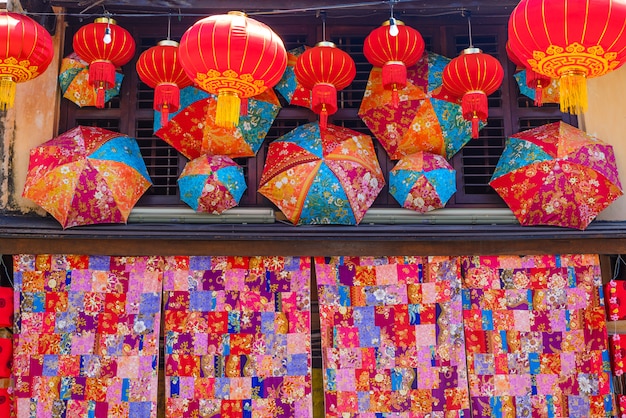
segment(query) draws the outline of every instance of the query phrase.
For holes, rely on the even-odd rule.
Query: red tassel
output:
[[[461,106],[462,104],[462,112],[465,120],[471,121],[472,125],[472,138],[478,138],[479,121],[486,121],[488,114],[488,102],[486,94],[481,91],[470,91],[463,96]]]
[[[248,98],[241,98],[240,112],[240,116],[248,116]]]
[[[10,377],[11,375],[12,346],[12,339],[6,338],[0,338],[0,378],[5,377]]]
[[[396,110],[399,106],[399,94],[397,89],[394,85],[394,87],[392,91],[392,105]]]
[[[105,90],[112,88],[115,84],[115,66],[110,61],[100,60],[90,62],[88,76],[89,74],[89,83],[96,88],[96,108],[103,108],[105,101]]]
[[[326,112],[327,116],[334,114],[337,110],[337,90],[333,84],[325,83],[318,83],[313,86],[311,98],[311,109],[316,113],[321,115],[322,112]]]
[[[13,287],[0,287],[0,327],[5,327],[10,328],[13,324]]]
[[[97,88],[96,95],[96,107],[100,109],[104,108],[105,102],[105,96],[106,90],[104,86],[101,86]]]
[[[534,102],[535,106],[541,107],[543,103],[543,92],[542,94],[543,86],[547,86],[553,81],[549,78],[532,70],[528,69],[526,75],[526,82],[527,86],[535,90],[535,98]]]
[[[471,121],[472,133],[472,139],[474,139],[478,138],[479,134],[479,120],[477,116],[474,116]]]
[[[320,113],[320,129],[321,131],[325,131],[327,127],[328,115],[328,113],[324,107]]]
[[[160,109],[161,125],[163,127],[167,127],[169,120],[169,107],[167,104],[163,104]]]
[[[406,86],[406,79],[407,75],[406,66],[402,61],[390,61],[383,65],[383,70],[382,79],[384,87],[390,89]]]
[[[172,83],[162,83],[155,86],[155,91],[153,107],[155,111],[161,111],[161,125],[164,127],[168,125],[169,113],[178,111],[180,104],[180,90],[176,84]]]

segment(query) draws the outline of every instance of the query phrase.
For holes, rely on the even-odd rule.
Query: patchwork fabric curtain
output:
[[[167,406],[166,415],[171,417],[270,418],[308,418],[312,416],[311,379],[310,278],[310,258],[286,257],[180,257],[180,265],[174,270],[165,273],[164,281],[165,301],[165,362]]]
[[[14,390],[18,418],[85,417],[156,417],[158,349],[161,305],[163,259],[147,257],[108,257],[57,255],[22,255],[14,257],[15,303],[16,310],[14,342]]]
[[[462,262],[463,274],[463,308],[472,412],[474,417],[610,417],[612,410],[612,381],[609,361],[608,342],[599,261],[596,255],[554,256],[534,256],[464,257]]]
[[[366,258],[333,257],[329,258],[315,258],[315,270],[317,279],[322,339],[326,417],[360,417],[364,418],[391,417],[443,416],[450,417],[469,416],[469,400],[462,318],[460,265],[458,258],[440,257],[398,257]]]

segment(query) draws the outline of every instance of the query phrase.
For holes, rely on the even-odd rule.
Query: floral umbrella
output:
[[[425,213],[431,210],[444,207],[448,200],[456,191],[456,172],[443,156],[425,152],[418,152],[402,158],[390,172],[389,181],[389,189],[391,194],[403,207],[421,213]]]
[[[227,156],[218,156],[204,155],[187,162],[178,180],[181,199],[197,212],[202,212],[218,214],[237,205],[247,187],[242,168]]]
[[[29,167],[23,196],[34,201],[59,221],[63,228],[81,225],[108,223],[125,223],[132,208],[145,191],[150,187],[151,183],[146,167],[135,139],[118,133],[95,127],[79,126],[58,136],[31,150]]]
[[[622,194],[621,186],[612,147],[596,138],[563,122],[556,122],[515,134],[508,138],[505,149],[497,165],[490,184],[505,201],[522,225],[549,225],[573,228],[584,230],[596,216]]]
[[[63,97],[73,102],[80,107],[87,106],[96,106],[96,93],[94,88],[88,84],[88,72],[89,70],[88,63],[80,59],[77,54],[72,53],[62,60],[60,74],[58,78]],[[105,102],[107,102],[119,94],[124,75],[116,71],[114,87],[105,91]]]
[[[451,60],[440,55],[427,52],[417,64],[407,69],[407,86],[399,91],[400,97],[400,106],[396,109],[391,106],[391,93],[382,87],[380,69],[375,68],[371,71],[362,103],[358,114],[383,146],[393,161],[419,151],[424,151],[439,154],[449,159],[463,147],[471,138],[471,129],[464,120],[459,102],[442,89],[441,75],[444,67]]]
[[[275,203],[293,224],[358,224],[384,185],[384,178],[370,137],[355,131],[329,124],[326,131],[321,132],[317,121],[297,128],[270,144],[259,188],[259,192]]]
[[[269,89],[264,93],[248,100],[247,116],[241,115],[238,126],[230,128],[220,127],[215,122],[215,110],[217,103],[215,96],[194,87],[188,87],[181,90],[181,102],[179,111],[172,114],[168,124],[164,128],[160,124],[160,118],[155,117],[155,135],[164,140],[188,158],[193,159],[197,158],[204,154],[225,155],[234,158],[255,156],[281,107],[278,99],[273,90]]]
[[[306,47],[302,46],[288,51],[288,64],[282,78],[274,88],[281,96],[285,98],[288,103],[305,107],[310,107],[310,90],[304,89],[297,81],[294,70],[295,65],[299,56],[305,51]]]

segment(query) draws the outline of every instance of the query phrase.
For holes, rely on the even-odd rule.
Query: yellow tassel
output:
[[[238,125],[241,106],[241,101],[236,92],[228,91],[220,91],[217,100],[217,106],[215,119],[215,123],[219,126],[227,128],[231,128]]]
[[[586,76],[583,72],[572,71],[563,74],[560,79],[560,111],[565,112],[578,115],[587,111],[588,104],[587,99],[587,89]]]
[[[14,101],[16,93],[16,84],[11,77],[4,77],[0,79],[0,110],[6,111],[8,109],[14,107]]]

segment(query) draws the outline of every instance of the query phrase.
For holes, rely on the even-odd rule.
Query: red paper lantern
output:
[[[425,48],[424,40],[419,32],[400,21],[394,20],[399,32],[395,35],[390,34],[390,21],[386,22],[380,27],[372,31],[365,40],[363,50],[365,57],[372,65],[382,68],[382,79],[384,88],[392,90],[392,105],[397,108],[399,103],[398,88],[406,87],[407,73],[407,68],[417,63],[422,56]]]
[[[603,75],[621,66],[626,60],[626,31],[623,26],[626,19],[626,3],[622,1],[608,0],[581,1],[577,0],[521,0],[511,14],[508,27],[509,42],[511,50],[525,65],[538,73],[560,81],[560,106],[562,111],[576,114],[585,112],[587,108],[587,96],[586,79]]]
[[[0,288],[0,327],[4,327],[8,328],[12,327],[13,323],[13,306],[13,288],[4,286]]]
[[[507,57],[519,68],[526,70],[526,85],[530,88],[534,90],[535,94],[534,102],[535,106],[541,107],[543,103],[543,88],[548,86],[552,83],[552,79],[539,73],[528,67],[511,51],[509,42],[507,42],[506,47]]]
[[[44,28],[32,19],[24,15],[5,11],[0,12],[0,45],[4,45],[0,50],[0,109],[4,110],[13,107],[16,89],[16,83],[26,82],[39,76],[45,71],[53,59],[54,53],[52,37]]]
[[[280,37],[264,24],[248,17],[242,12],[229,12],[228,14],[211,16],[198,21],[185,32],[181,40],[178,55],[180,63],[189,77],[202,89],[218,96],[215,121],[219,126],[232,127],[238,123],[241,106],[241,99],[246,99],[260,94],[277,84],[280,80],[287,66],[287,53]]]
[[[88,24],[80,28],[74,36],[73,41],[74,52],[83,60],[89,63],[89,84],[96,88],[96,108],[103,108],[105,101],[105,91],[115,85],[115,76],[116,68],[128,63],[135,54],[135,43],[130,33],[125,29],[117,25],[114,19],[105,17],[96,19],[94,23]]]
[[[299,56],[294,70],[297,80],[303,87],[312,91],[311,108],[315,113],[320,115],[320,128],[325,129],[327,125],[327,117],[337,111],[337,91],[345,88],[352,82],[356,75],[356,67],[352,58],[345,52],[339,49],[331,42],[324,41],[318,43],[315,47],[307,49],[304,53]]]
[[[501,84],[504,74],[503,69],[499,61],[490,55],[483,53],[479,48],[467,48],[457,57],[451,60],[443,70],[442,81],[445,89],[455,95],[462,98],[462,111],[464,119],[472,122],[472,138],[478,138],[479,121],[486,121],[488,114],[488,103],[487,96],[496,91]]]
[[[155,89],[153,105],[154,111],[161,111],[161,122],[162,126],[167,126],[169,113],[178,111],[180,104],[180,89],[188,86],[193,83],[187,76],[184,70],[178,61],[178,42],[167,40],[162,40],[156,46],[152,47],[142,53],[139,58],[136,65],[136,69],[140,79],[150,87]]]

